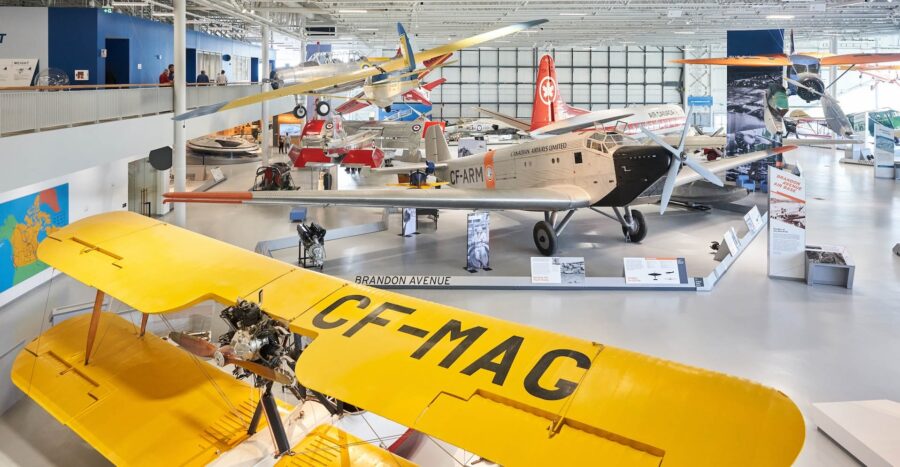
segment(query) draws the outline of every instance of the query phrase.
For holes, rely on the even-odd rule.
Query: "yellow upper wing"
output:
[[[505,465],[576,465],[588,462],[597,465],[790,465],[803,445],[804,425],[799,409],[783,393],[745,380],[504,321],[391,292],[369,288],[292,266],[165,224],[128,213],[109,213],[82,220],[56,232],[39,247],[39,256],[45,262],[148,313],[175,310],[210,297],[230,305],[239,295],[256,301],[262,289],[262,309],[271,316],[288,323],[292,331],[315,338],[298,360],[297,373],[300,384],[336,397]]]
[[[669,60],[673,63],[691,64],[712,65],[740,66],[757,67],[784,66],[790,66],[792,63],[788,57],[781,55],[775,55],[771,56],[741,56],[713,58],[685,59],[681,59]]]

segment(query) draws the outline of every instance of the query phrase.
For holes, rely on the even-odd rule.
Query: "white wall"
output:
[[[13,387],[9,375],[12,363],[24,344],[28,342],[49,325],[47,319],[48,308],[85,301],[90,297],[75,297],[79,289],[59,286],[68,278],[59,276],[48,282],[53,271],[49,268],[0,294],[0,414],[19,398],[20,392]],[[65,183],[69,183],[69,221],[73,222],[82,218],[107,211],[123,210],[123,203],[127,202],[127,159],[122,159],[67,175],[47,180],[0,194],[0,203]],[[54,288],[52,301],[49,293]]]
[[[0,7],[0,33],[6,33],[0,46],[0,58],[38,58],[40,69],[46,69],[48,61],[48,9],[40,7]]]

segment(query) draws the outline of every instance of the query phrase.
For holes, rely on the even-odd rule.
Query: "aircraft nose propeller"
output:
[[[701,165],[702,164],[687,156],[684,151],[687,136],[690,129],[689,121],[693,112],[693,108],[689,107],[679,143],[678,148],[674,148],[662,140],[660,136],[641,126],[641,130],[644,134],[658,145],[669,151],[671,155],[671,160],[669,168],[663,188],[660,206],[660,214],[664,213],[674,190],[677,176],[683,163],[707,180],[720,187],[724,185],[721,179]]]

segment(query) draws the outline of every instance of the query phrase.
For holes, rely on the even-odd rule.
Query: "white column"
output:
[[[830,45],[829,50],[831,54],[837,54],[838,40],[836,36],[832,36],[830,40]],[[829,82],[834,83],[838,76],[838,68],[835,66],[830,66],[830,75]],[[830,96],[836,98],[837,96],[837,86],[839,85],[835,83],[827,92]]]
[[[272,134],[268,127],[271,119],[268,100],[261,103],[262,139],[262,165],[269,165],[270,161],[272,141]],[[262,50],[261,57],[262,64],[261,68],[262,72],[261,81],[264,82],[269,79],[270,71],[269,58],[270,36],[271,32],[269,26],[262,25],[262,39],[261,46]],[[262,92],[268,91],[270,88],[268,84],[263,84],[261,88]]]
[[[186,112],[186,29],[185,6],[186,0],[174,0],[174,18],[173,22],[174,30],[174,61],[175,73],[173,86],[174,102],[174,114],[179,115]],[[175,191],[180,192],[186,191],[186,142],[184,121],[174,121],[173,158],[173,166],[175,186]],[[186,207],[184,203],[175,203],[174,208],[175,216],[174,220],[176,225],[185,226],[186,222]]]

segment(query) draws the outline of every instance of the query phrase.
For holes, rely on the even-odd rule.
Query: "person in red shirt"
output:
[[[159,84],[172,84],[174,77],[174,64],[169,64],[167,69],[162,72],[159,77]]]

